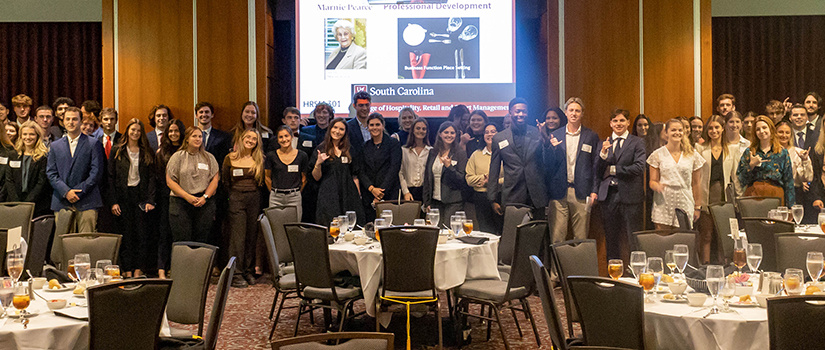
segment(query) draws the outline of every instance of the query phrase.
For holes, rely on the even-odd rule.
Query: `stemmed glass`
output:
[[[472,233],[473,229],[473,224],[472,220],[468,219],[465,219],[462,225],[463,230],[466,235],[470,235]]]
[[[106,266],[111,265],[112,265],[112,261],[108,259],[101,259],[103,260],[98,260],[96,263],[95,268],[103,270]]]
[[[28,287],[20,284],[14,288],[14,293],[12,302],[14,307],[20,311],[20,317],[21,321],[25,319],[26,313],[27,315],[26,309],[29,305],[31,301],[30,296],[28,292]]]
[[[91,266],[90,262],[90,258],[89,254],[76,254],[74,258],[75,262],[75,272],[77,275],[79,281],[85,281],[88,277]]]
[[[647,272],[652,273],[655,281],[654,287],[658,287],[660,280],[661,282],[662,275],[664,271],[664,265],[661,257],[651,257],[647,259]]]
[[[802,269],[790,268],[785,269],[784,282],[785,291],[789,295],[800,295],[804,289],[802,281],[804,281],[804,277]]]
[[[119,280],[121,279],[121,277],[119,265],[107,265],[104,270],[106,275],[110,276],[112,281]]]
[[[781,206],[776,208],[778,214],[777,219],[785,221],[789,221],[789,216],[790,212],[789,208],[784,206]]]
[[[724,283],[721,284],[718,294],[722,297],[723,301],[723,306],[721,310],[723,312],[732,312],[729,305],[731,299],[735,294],[735,290],[736,286],[735,282],[733,278],[724,278]]]
[[[684,271],[688,263],[689,257],[689,250],[687,245],[683,244],[676,244],[673,249],[674,251],[674,261],[678,270],[680,275],[684,276]]]
[[[463,220],[457,215],[452,215],[450,218],[450,226],[454,234],[458,237],[459,233],[463,231]]]
[[[674,250],[667,250],[665,251],[664,262],[665,264],[668,268],[670,272],[669,274],[672,275],[677,270],[675,260],[673,254],[674,254]]]
[[[428,222],[429,227],[430,226],[438,226],[440,219],[440,214],[439,209],[435,208],[431,208],[428,212],[426,217]]]
[[[612,279],[617,280],[622,277],[624,267],[622,259],[610,259],[608,263],[608,274]]]
[[[818,215],[818,224],[822,232],[825,232],[825,209],[824,207]]]
[[[333,238],[333,242],[335,242],[340,233],[340,221],[338,217],[334,217],[330,224],[329,231],[330,236]]]
[[[763,255],[762,245],[758,243],[748,244],[747,259],[748,267],[752,273],[756,273],[761,263]]]
[[[339,225],[339,232],[342,233],[346,233],[348,229],[349,225],[347,216],[345,215],[340,215],[339,217],[338,215]]]
[[[14,292],[14,281],[9,277],[0,278],[0,306],[2,306],[2,314],[0,317],[4,317],[7,316],[6,309],[11,306],[12,301]]]
[[[379,229],[385,228],[390,226],[389,225],[386,219],[382,218],[376,218],[374,222],[375,235],[374,238],[380,242],[380,238]]]
[[[346,211],[345,214],[347,218],[347,222],[348,228],[347,226],[348,231],[352,231],[356,224],[357,218],[356,212],[354,211]]]
[[[711,309],[709,314],[718,314],[720,310],[717,306],[717,299],[719,295],[720,290],[726,282],[724,271],[723,267],[718,265],[711,265],[707,267],[706,280],[707,286],[710,294],[713,298],[713,305]]]
[[[8,274],[12,279],[16,284],[22,274],[24,267],[24,259],[22,253],[22,249],[16,246],[12,251],[8,252],[6,258],[7,270]]]
[[[821,274],[823,269],[823,252],[807,252],[806,264],[807,270],[811,278],[813,284],[818,283]]]
[[[630,264],[631,270],[634,275],[634,278],[638,279],[642,272],[646,270],[647,263],[647,259],[645,251],[632,251],[630,258]]]
[[[793,216],[793,220],[794,220],[797,226],[799,226],[802,219],[803,219],[804,215],[804,209],[802,205],[800,204],[796,204],[791,207],[791,211]]]
[[[388,226],[392,226],[393,220],[393,212],[390,210],[383,210],[380,217],[386,220],[386,222]]]
[[[747,263],[747,254],[745,248],[745,243],[744,239],[740,238],[735,240],[734,240],[733,263],[737,268],[740,275],[742,269]]]

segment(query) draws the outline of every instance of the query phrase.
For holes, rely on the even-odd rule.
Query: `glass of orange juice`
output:
[[[465,219],[463,223],[463,230],[466,235],[470,235],[473,230],[473,224],[472,220],[468,219]]]
[[[389,226],[386,219],[382,218],[378,218],[374,220],[375,235],[375,239],[379,241],[380,243],[380,235],[379,230],[385,228]]]
[[[645,292],[645,300],[648,301],[649,292],[652,290],[656,283],[655,278],[653,273],[647,271],[639,274],[639,283],[643,288]]]
[[[334,242],[335,241],[336,241],[338,236],[340,235],[340,222],[338,218],[334,218],[331,223],[329,229],[330,236],[332,236]]]
[[[30,302],[30,296],[28,292],[28,286],[22,284],[18,284],[14,289],[14,293],[13,297],[12,304],[17,310],[20,310],[21,319],[25,317],[26,313],[25,309],[29,306]]]
[[[608,274],[612,279],[617,280],[623,275],[623,261],[620,259],[611,259],[608,263]]]

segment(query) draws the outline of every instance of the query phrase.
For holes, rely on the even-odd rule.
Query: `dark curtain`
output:
[[[11,109],[10,101],[13,96],[24,93],[33,99],[32,116],[37,107],[44,104],[51,105],[55,98],[62,96],[70,97],[79,105],[83,100],[91,99],[101,102],[102,92],[102,39],[100,22],[61,22],[57,23],[38,22],[34,23],[0,23],[0,100]]]
[[[713,17],[712,22],[713,90],[714,98],[724,93],[732,93],[736,98],[736,110],[744,113],[750,110],[764,115],[767,102],[773,99],[782,101],[789,96],[791,102],[801,102],[806,92],[815,91],[823,95],[825,82],[825,46],[821,45],[825,40],[825,16],[773,16],[769,17]]]

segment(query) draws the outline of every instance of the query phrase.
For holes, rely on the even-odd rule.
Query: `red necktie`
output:
[[[105,150],[106,158],[108,159],[110,154],[111,146],[112,146],[111,137],[107,135],[106,138]]]

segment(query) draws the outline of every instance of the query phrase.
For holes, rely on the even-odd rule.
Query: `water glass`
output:
[[[390,226],[389,225],[386,219],[382,218],[376,218],[374,222],[375,235],[375,239],[379,241],[380,243],[380,238],[379,229],[385,228]]]
[[[6,263],[8,275],[12,278],[14,282],[17,282],[22,274],[24,267],[24,259],[22,253],[22,251],[19,247],[14,249],[6,254]]]
[[[689,250],[687,245],[683,244],[677,244],[673,246],[674,254],[674,261],[678,270],[681,275],[684,275],[684,271],[687,266],[689,259]]]
[[[463,229],[463,222],[462,218],[457,215],[452,215],[450,218],[450,225],[452,232],[453,230],[454,235],[458,236],[461,231],[462,233]]]
[[[647,266],[647,259],[645,251],[632,251],[630,258],[630,264],[631,270],[634,275],[634,278],[638,279],[641,274],[646,270]]]
[[[383,210],[380,217],[386,220],[386,222],[388,226],[392,226],[393,220],[393,214],[392,210]]]
[[[346,211],[345,214],[347,218],[347,220],[348,228],[347,226],[348,231],[352,231],[356,224],[357,220],[357,216],[355,211]]]
[[[414,219],[414,225],[417,226],[425,226],[426,224],[426,220],[424,219]]]
[[[74,255],[74,268],[78,278],[81,281],[85,281],[88,277],[89,271],[91,267],[89,254],[82,253]]]
[[[793,217],[794,220],[797,226],[801,224],[800,223],[803,218],[804,214],[804,210],[803,206],[799,204],[796,204],[792,206],[791,210]]]
[[[788,208],[784,206],[781,206],[776,208],[778,214],[777,219],[785,221],[790,221],[790,212],[789,208]]]
[[[653,274],[654,280],[654,287],[657,287],[662,277],[664,270],[664,266],[663,261],[661,257],[648,257],[647,260],[647,272]]]
[[[672,275],[677,270],[675,260],[673,254],[674,254],[674,250],[666,250],[665,253],[663,261],[668,268],[670,272],[669,274]]]
[[[112,265],[112,261],[108,259],[101,259],[96,262],[95,268],[103,270],[106,266],[111,265]]]
[[[819,283],[819,278],[823,269],[823,252],[807,252],[806,263],[807,270],[810,276],[813,283]]]
[[[789,295],[800,295],[804,289],[804,275],[802,269],[791,268],[787,268],[783,277],[784,284],[786,293]]]
[[[0,305],[2,308],[2,314],[0,317],[5,317],[7,314],[5,310],[11,306],[14,290],[14,282],[12,278],[8,277],[2,277],[0,280]]]
[[[713,306],[711,309],[711,313],[718,313],[717,300],[719,293],[726,281],[723,267],[718,265],[710,265],[707,267],[706,280],[707,286],[710,294],[713,298]]]
[[[459,217],[463,220],[466,220],[466,213],[463,211],[458,211],[453,215],[455,215]]]
[[[748,244],[747,259],[747,263],[750,270],[753,273],[757,272],[762,260],[763,252],[762,245],[758,243],[754,243],[752,244]]]
[[[431,208],[427,213],[427,220],[429,225],[432,226],[438,226],[438,225],[440,221],[440,214],[439,209],[435,208]]]

